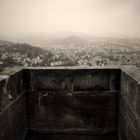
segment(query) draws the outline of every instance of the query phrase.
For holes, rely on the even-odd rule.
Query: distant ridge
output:
[[[0,52],[3,53],[8,53],[10,55],[12,53],[18,52],[22,55],[25,55],[26,54],[30,56],[34,56],[35,54],[35,56],[46,53],[44,52],[45,51],[41,49],[41,48],[27,44],[28,43],[14,43],[9,41],[1,40],[0,41]]]
[[[82,44],[80,45],[88,43],[88,41],[79,37],[75,36],[70,36],[68,37],[62,38],[51,40],[53,41],[50,41],[48,45],[71,45],[69,44],[78,45]]]
[[[14,42],[4,40],[0,40],[0,45],[9,45],[13,43]]]

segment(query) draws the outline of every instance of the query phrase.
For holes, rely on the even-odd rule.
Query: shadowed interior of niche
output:
[[[119,69],[76,69],[72,68],[68,69],[61,69],[57,68],[53,69],[26,69],[18,71],[7,76],[1,73],[0,90],[0,140],[10,140],[8,139],[17,140],[54,140],[60,139],[65,140],[92,140],[90,139],[99,140],[116,140],[121,139],[128,140],[132,139],[137,140],[138,136],[138,129],[137,124],[139,124],[139,112],[138,108],[139,104],[139,100],[136,100],[136,97],[139,97],[139,90],[140,90],[138,81],[134,79],[131,75]]]
[[[106,69],[102,70],[94,69],[80,69],[70,70],[64,69],[58,70],[31,70],[30,72],[32,76],[31,82],[32,84],[32,91],[27,93],[28,107],[31,106],[33,107],[28,109],[29,114],[31,114],[34,116],[30,116],[29,122],[29,126],[30,130],[36,131],[44,134],[52,134],[50,135],[42,135],[42,137],[46,137],[48,139],[54,139],[58,138],[63,139],[80,139],[105,139],[116,139],[117,133],[118,111],[118,100],[120,89],[120,79],[121,71],[118,69],[114,70]],[[30,124],[33,120],[36,113],[36,119],[34,124]],[[30,102],[32,97],[35,97],[34,101]],[[33,113],[33,108],[37,109],[37,113],[34,109]]]

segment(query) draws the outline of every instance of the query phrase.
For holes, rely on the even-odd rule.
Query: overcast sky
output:
[[[102,33],[114,34],[130,36],[135,37],[140,37],[140,0],[0,0],[0,34],[6,34],[14,32],[20,33],[27,32],[51,32],[64,31],[81,32],[97,34]]]

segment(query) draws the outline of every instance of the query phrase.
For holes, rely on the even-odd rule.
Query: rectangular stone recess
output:
[[[27,94],[28,106],[28,113],[29,129],[37,131],[42,131],[48,133],[58,132],[65,133],[63,132],[70,133],[90,133],[94,135],[106,134],[113,133],[117,132],[117,127],[118,105],[118,99],[120,87],[120,79],[121,71],[118,69],[73,69],[71,68],[67,69],[31,69],[30,72],[31,81],[30,82],[30,90]]]
[[[132,71],[129,73],[124,70],[122,71],[118,69],[88,69],[66,68],[47,68],[43,69],[25,69],[11,74],[3,73],[0,76],[0,140],[23,140],[26,134],[28,129],[30,129],[38,132],[49,133],[75,133],[90,134],[98,136],[105,136],[103,135],[118,133],[120,140],[139,140],[140,138],[140,84],[138,80],[140,77],[138,77],[139,73],[135,75]],[[26,114],[28,117],[28,128],[27,130],[27,119]]]

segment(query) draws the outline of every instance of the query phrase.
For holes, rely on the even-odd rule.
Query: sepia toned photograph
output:
[[[0,140],[140,140],[140,0],[0,0]]]

